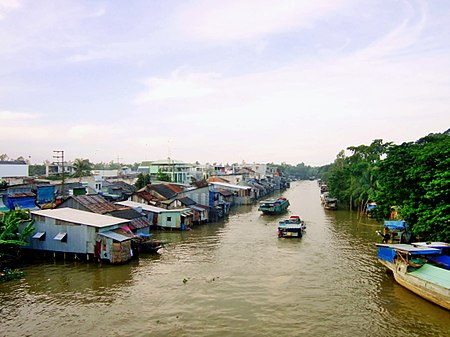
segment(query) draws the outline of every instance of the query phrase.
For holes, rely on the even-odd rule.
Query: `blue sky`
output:
[[[291,164],[323,165],[332,162],[339,151],[353,145],[370,144],[375,138],[398,143],[416,140],[430,133],[448,130],[450,120],[450,1],[362,0],[269,1],[265,0],[121,1],[44,1],[0,0],[0,152],[15,158],[21,155],[35,163],[52,160],[53,150],[64,150],[67,159],[86,158],[93,162],[119,161],[128,163],[168,158],[192,162],[285,162]]]

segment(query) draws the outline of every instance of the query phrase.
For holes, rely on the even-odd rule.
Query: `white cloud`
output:
[[[18,122],[23,120],[27,120],[34,119],[38,117],[38,115],[34,114],[27,113],[15,112],[4,110],[0,112],[0,123],[4,123],[6,122],[11,123]]]
[[[213,93],[215,91],[214,86],[214,81],[217,75],[212,73],[200,74],[185,74],[177,70],[171,74],[168,78],[150,78],[144,81],[144,82],[147,87],[146,91],[139,94],[134,102],[139,104],[151,101],[155,101],[173,99],[182,99],[203,97]]]
[[[0,0],[0,20],[4,19],[6,16],[10,11],[18,9],[21,5],[21,2],[18,0]]]
[[[364,49],[358,53],[357,57],[366,58],[371,58],[388,57],[394,55],[399,52],[403,52],[411,47],[419,47],[417,43],[421,36],[421,35],[427,24],[428,18],[428,10],[426,4],[422,2],[419,2],[419,6],[413,7],[405,1],[405,11],[403,20],[398,26],[387,34],[377,39]]]
[[[350,1],[344,0],[330,1],[326,0],[304,1],[295,1],[249,0],[245,1],[235,0],[214,2],[205,0],[191,2],[185,6],[181,6],[179,10],[174,16],[172,24],[178,27],[178,31],[192,38],[202,40],[237,40],[258,37],[262,35],[283,32],[299,27],[303,28],[313,25],[318,18],[323,18],[331,14]]]

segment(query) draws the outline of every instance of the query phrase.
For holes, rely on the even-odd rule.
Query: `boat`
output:
[[[433,259],[443,255],[443,250],[429,245],[407,244],[376,244],[378,248],[378,261],[393,273],[395,280],[401,285],[407,289],[427,300],[450,311],[450,270],[445,268],[438,264],[433,263]]]
[[[383,232],[379,231],[375,232],[383,238],[382,243],[410,243],[411,239],[411,234],[408,229],[408,226],[406,222],[402,220],[385,220],[383,226]]]
[[[420,247],[437,248],[442,250],[442,254],[440,255],[433,255],[427,258],[430,262],[440,266],[441,267],[445,268],[450,270],[450,245],[449,243],[441,242],[415,242],[417,243],[412,243],[413,246]]]
[[[329,195],[329,192],[325,192],[320,196],[321,202],[322,204],[325,209],[332,210],[336,210],[337,208],[337,198],[334,198]]]
[[[281,197],[277,199],[266,200],[260,201],[258,211],[262,211],[264,215],[265,214],[280,214],[286,211],[290,204],[288,199]]]
[[[289,218],[290,219],[284,220],[279,222],[278,227],[278,237],[282,238],[301,238],[306,230],[306,226],[304,222],[299,216],[294,215]]]
[[[152,234],[150,234],[138,233],[136,237],[137,239],[138,237],[138,249],[139,253],[150,253],[152,254],[157,253],[159,249],[163,247],[163,242],[155,239],[151,238]]]
[[[369,218],[372,218],[374,215],[374,210],[376,209],[377,205],[375,202],[369,202],[366,206],[366,213]]]

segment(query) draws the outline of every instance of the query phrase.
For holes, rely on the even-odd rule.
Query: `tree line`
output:
[[[450,196],[450,130],[443,133],[430,134],[414,142],[405,142],[400,145],[396,145],[391,142],[385,143],[380,139],[376,139],[369,145],[352,146],[347,148],[351,155],[346,155],[344,151],[340,152],[332,164],[319,170],[320,177],[327,182],[330,194],[338,198],[340,202],[349,208],[364,213],[369,202],[376,202],[377,206],[374,212],[375,217],[379,220],[389,218],[392,206],[396,207],[399,216],[409,224],[412,233],[417,239],[435,241],[450,241],[450,208],[449,204]]]

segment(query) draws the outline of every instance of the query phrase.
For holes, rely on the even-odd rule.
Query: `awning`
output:
[[[193,212],[186,212],[181,214],[182,217],[186,217],[193,216]]]
[[[116,241],[121,242],[128,240],[132,239],[131,238],[111,231],[107,231],[105,232],[98,233],[98,235],[106,237],[112,239]]]
[[[54,238],[54,240],[59,240],[57,241],[65,242],[67,239],[67,233],[65,232],[59,232]]]
[[[45,232],[39,232],[35,233],[32,237],[34,239],[40,239],[44,237],[45,237]]]
[[[188,207],[196,211],[203,212],[205,211],[205,209],[194,205],[192,205]]]

